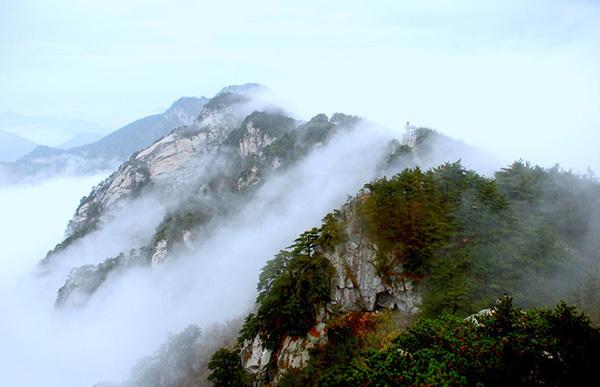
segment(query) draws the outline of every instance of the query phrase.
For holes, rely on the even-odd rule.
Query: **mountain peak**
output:
[[[205,97],[189,97],[185,96],[178,99],[172,103],[165,113],[169,113],[174,111],[185,110],[195,110],[199,106],[204,105],[209,99]]]
[[[245,95],[250,94],[261,93],[271,91],[267,87],[257,83],[246,83],[239,85],[231,85],[224,87],[221,91],[216,94],[216,96],[227,93]]]

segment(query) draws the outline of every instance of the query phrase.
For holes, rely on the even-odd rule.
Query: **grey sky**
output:
[[[182,95],[212,95],[224,85],[257,81],[270,87],[304,117],[321,112],[341,111],[363,115],[397,129],[404,120],[425,125],[514,159],[520,157],[548,165],[556,162],[582,170],[588,165],[600,172],[600,1],[428,1],[287,1],[25,0],[0,0],[0,111],[12,110],[28,114],[81,118],[114,128],[163,108]]]

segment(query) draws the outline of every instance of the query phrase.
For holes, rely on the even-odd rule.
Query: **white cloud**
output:
[[[115,254],[119,250],[138,246],[144,235],[149,236],[160,218],[156,215],[155,205],[144,198],[126,205],[124,211],[116,211],[114,219],[102,229],[82,239],[55,259],[65,264],[44,277],[26,275],[31,266],[58,237],[71,210],[70,205],[79,194],[74,188],[89,186],[90,180],[52,180],[34,188],[29,195],[23,197],[20,188],[6,188],[0,198],[14,210],[1,222],[6,231],[23,216],[29,221],[12,231],[13,254],[3,260],[0,270],[13,276],[0,295],[0,307],[5,313],[0,322],[0,362],[4,382],[11,385],[77,386],[90,385],[104,379],[119,380],[125,379],[136,360],[149,354],[165,340],[167,332],[180,330],[192,322],[204,326],[243,314],[252,306],[259,268],[280,249],[290,244],[301,231],[319,224],[323,215],[341,205],[348,194],[352,194],[374,175],[390,134],[373,129],[359,128],[349,134],[341,135],[329,145],[317,149],[305,160],[287,172],[266,182],[243,210],[228,219],[220,219],[212,225],[210,238],[196,248],[191,256],[182,257],[171,264],[156,268],[135,270],[110,278],[83,308],[53,312],[52,305],[57,289],[64,280],[70,265],[95,262]],[[26,224],[38,222],[51,215],[53,220],[29,229]],[[29,242],[34,231],[45,237],[41,241]],[[29,200],[43,204],[29,208]],[[17,265],[14,261],[24,259],[29,264]],[[60,192],[73,192],[61,197]],[[50,211],[49,202],[56,202]]]

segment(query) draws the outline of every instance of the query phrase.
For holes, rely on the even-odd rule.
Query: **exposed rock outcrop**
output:
[[[67,229],[67,237],[77,235],[106,221],[111,208],[118,202],[126,198],[131,198],[150,185],[180,185],[186,182],[186,177],[202,162],[208,163],[217,153],[230,132],[241,119],[245,111],[243,104],[248,102],[249,98],[240,98],[232,105],[205,106],[200,114],[200,118],[189,126],[176,129],[147,148],[136,153],[114,173],[93,190],[91,194],[83,199]]]
[[[144,262],[150,265],[159,265],[169,260],[169,255],[181,248],[192,248],[195,239],[201,238],[210,221],[222,220],[244,205],[243,197],[261,184],[269,173],[289,167],[343,128],[350,128],[359,118],[337,114],[330,119],[322,114],[302,124],[275,109],[247,114],[249,110],[261,106],[248,94],[236,94],[234,87],[218,94],[205,105],[198,119],[191,125],[176,129],[147,148],[136,153],[114,173],[83,199],[68,227],[66,240],[45,258],[44,263],[49,264],[56,252],[110,220],[114,209],[150,190],[167,206],[167,214],[157,228],[154,236],[144,250],[151,252]],[[104,274],[94,279],[94,287],[75,281],[67,281],[61,292],[61,301],[56,305],[65,305],[69,294],[92,293],[109,276]],[[104,273],[121,266],[110,264],[110,259],[85,270]]]
[[[156,245],[155,246],[155,251],[151,259],[151,264],[154,266],[162,264],[166,259],[168,254],[167,241],[163,239],[163,240],[158,241]]]
[[[133,249],[126,254],[121,254],[115,257],[109,258],[97,265],[86,265],[74,268],[71,271],[63,286],[57,292],[57,296],[55,302],[55,307],[77,307],[85,304],[98,288],[107,280],[108,276],[134,267],[147,266],[149,259],[149,252],[143,248],[138,250]]]
[[[304,368],[310,358],[310,350],[327,344],[327,325],[326,323],[328,314],[323,310],[313,327],[307,332],[305,336],[294,336],[288,335],[284,337],[279,348],[275,353],[265,346],[259,334],[251,340],[247,340],[241,347],[240,354],[242,365],[245,370],[256,377],[257,380],[265,380],[270,377],[276,384],[287,371]],[[275,374],[267,376],[270,364],[274,364]]]
[[[247,340],[242,347],[241,352],[241,359],[244,369],[253,374],[263,374],[266,370],[271,360],[272,352],[270,349],[265,348],[264,344],[260,336],[256,336],[251,340]]]
[[[345,242],[335,248],[333,253],[324,253],[336,270],[336,280],[333,286],[332,295],[332,306],[341,312],[358,311],[372,311],[383,308],[392,309],[396,308],[409,315],[416,313],[420,302],[420,293],[414,290],[414,286],[410,279],[399,276],[392,281],[382,279],[377,270],[376,263],[378,251],[376,245],[366,236],[357,216],[357,200],[344,204],[340,214],[344,224],[345,232],[348,237]],[[395,269],[400,274],[402,273],[402,266]]]
[[[331,301],[318,314],[315,324],[304,336],[285,336],[277,348],[273,351],[265,349],[259,334],[252,340],[247,340],[241,348],[240,357],[244,369],[255,376],[256,380],[269,380],[269,384],[276,385],[284,374],[290,370],[304,368],[310,359],[310,349],[327,344],[327,326],[333,316],[354,312],[373,312],[380,309],[397,309],[407,318],[414,316],[419,310],[421,302],[421,292],[411,280],[402,275],[404,269],[398,266],[395,270],[397,275],[392,278],[383,279],[377,268],[378,248],[366,235],[358,209],[364,197],[358,196],[344,205],[336,216],[342,225],[345,238],[330,252],[322,252],[335,269],[331,291]],[[270,366],[272,373],[266,375]]]

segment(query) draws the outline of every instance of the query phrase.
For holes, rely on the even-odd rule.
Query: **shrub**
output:
[[[211,372],[207,379],[212,382],[215,387],[227,387],[250,386],[252,385],[250,376],[247,373],[243,368],[241,364],[240,358],[238,353],[232,350],[225,348],[221,348],[214,354],[208,364],[208,367]]]
[[[563,302],[552,309],[534,309],[527,312],[514,307],[509,297],[502,297],[496,304],[489,315],[475,320],[458,318],[454,315],[446,314],[434,319],[425,319],[418,322],[405,333],[398,336],[389,348],[372,352],[362,364],[357,361],[332,367],[319,384],[324,385],[356,385],[369,386],[392,385],[483,385],[496,386],[519,385],[589,385],[596,377],[596,366],[600,360],[600,331],[592,327],[588,318]]]

